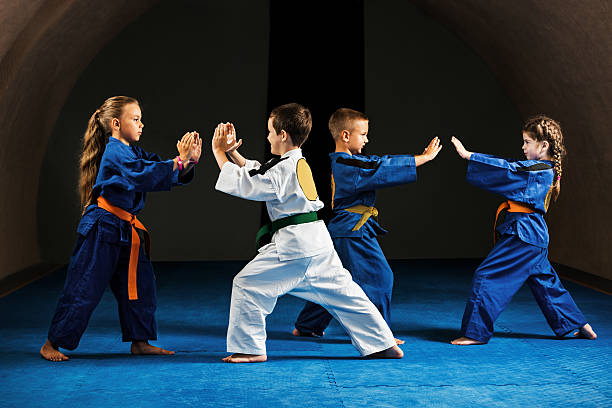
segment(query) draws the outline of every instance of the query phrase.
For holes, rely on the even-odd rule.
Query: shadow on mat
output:
[[[367,360],[366,358],[359,356],[325,356],[307,355],[295,356],[297,355],[287,356],[281,356],[272,354],[274,355],[268,355],[268,362],[273,361],[301,360]]]
[[[303,341],[314,342],[324,344],[351,344],[350,339],[333,338],[317,337],[301,337],[293,336],[290,331],[285,331],[271,330],[267,332],[267,338],[275,340],[286,340]]]
[[[423,328],[415,330],[402,330],[394,332],[400,339],[409,338],[417,338],[433,342],[448,343],[454,339],[460,337],[460,333],[458,329],[438,328]],[[569,337],[561,338],[552,335],[532,334],[534,333],[495,332],[493,336],[495,338],[506,338],[529,339],[545,339],[549,340],[560,339],[569,339]]]
[[[219,326],[191,325],[185,324],[167,323],[159,324],[159,331],[169,335],[179,335],[204,336],[225,338],[227,331],[227,325]]]
[[[225,357],[228,353],[222,352],[217,352],[214,354],[194,354],[194,352],[186,352],[176,351],[177,354],[164,356],[150,355],[132,355],[129,353],[66,353],[71,360],[59,363],[62,364],[69,364],[72,362],[76,363],[80,361],[122,361],[122,364],[126,362],[135,363],[149,363],[153,364],[166,363],[209,363],[220,362],[221,358]]]
[[[161,364],[209,363],[213,363],[228,364],[221,360],[232,353],[224,352],[216,352],[213,354],[194,354],[194,352],[183,352],[177,351],[177,354],[168,356],[158,356],[152,355],[138,356],[134,356],[128,353],[68,353],[70,360],[65,362],[61,362],[56,364],[65,364],[96,361],[102,362],[106,361],[124,364],[127,362],[140,364],[147,363],[156,365]],[[305,355],[297,355],[285,356],[276,354],[268,355],[268,362],[295,360],[367,360],[359,356],[327,356]],[[36,357],[42,359],[37,352]]]

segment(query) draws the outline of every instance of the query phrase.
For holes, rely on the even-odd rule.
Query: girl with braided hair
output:
[[[462,320],[461,336],[450,343],[457,345],[487,344],[494,331],[494,322],[523,284],[527,283],[553,332],[558,336],[563,336],[575,330],[574,336],[595,340],[597,336],[558,277],[548,259],[548,231],[544,218],[551,199],[556,200],[559,195],[562,172],[562,161],[565,155],[561,127],[557,122],[540,114],[528,120],[522,128],[524,161],[509,161],[493,156],[469,152],[455,136],[451,140],[461,158],[469,160],[466,180],[473,185],[503,196],[506,200],[498,207],[495,224],[493,249],[474,273],[471,296],[468,300]]]
[[[178,156],[169,160],[163,160],[156,154],[147,152],[133,144],[139,140],[144,126],[140,106],[135,99],[123,96],[108,98],[92,115],[83,138],[83,150],[80,163],[80,189],[83,214],[77,230],[77,239],[67,271],[66,282],[52,321],[47,340],[40,350],[41,356],[50,361],[65,361],[69,358],[58,349],[75,350],[87,326],[90,316],[102,297],[104,290],[109,283],[118,303],[119,318],[124,342],[131,342],[131,354],[175,354],[170,351],[150,345],[148,341],[157,339],[155,317],[156,303],[155,280],[149,256],[149,242],[147,230],[135,216],[143,208],[147,192],[169,190],[174,186],[188,183],[193,177],[193,166],[199,159],[201,152],[201,140],[196,132],[187,132],[177,144]]]

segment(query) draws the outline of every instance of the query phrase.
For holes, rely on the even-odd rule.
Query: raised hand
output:
[[[202,151],[202,139],[200,138],[198,133],[194,131],[193,133],[194,135],[193,143],[191,147],[191,153],[190,160],[194,162],[198,162],[200,158]]]
[[[440,141],[438,137],[434,137],[430,142],[423,152],[423,154],[415,156],[415,164],[417,167],[425,163],[434,159],[438,154],[442,148],[442,145],[440,145]]]
[[[438,154],[442,148],[442,145],[440,145],[440,141],[438,137],[434,137],[425,149],[422,155],[429,161],[433,160]]]
[[[223,123],[219,123],[215,129],[211,142],[211,147],[214,152],[221,152],[225,153],[227,149],[228,143],[228,127]]]
[[[234,125],[231,123],[226,123],[226,128],[227,128],[229,132],[227,138],[227,143],[229,147],[224,151],[227,153],[231,153],[235,151],[236,149],[242,145],[242,139],[236,141],[236,131]]]
[[[466,150],[460,140],[453,136],[451,139],[451,141],[455,147],[457,152],[461,158],[469,160],[472,154],[472,152]]]
[[[191,152],[194,138],[194,132],[187,132],[177,143],[177,150],[181,159],[184,163],[188,163],[187,162],[191,156]]]

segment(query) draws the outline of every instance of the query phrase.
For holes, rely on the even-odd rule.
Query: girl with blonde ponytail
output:
[[[123,341],[131,343],[131,354],[171,354],[175,353],[151,345],[148,341],[157,339],[155,315],[156,297],[153,270],[149,257],[149,238],[146,229],[136,216],[143,207],[147,192],[168,190],[172,187],[190,182],[194,174],[193,168],[201,154],[201,140],[197,132],[186,133],[177,143],[178,155],[173,159],[163,160],[156,154],[147,152],[134,144],[140,139],[144,125],[138,101],[125,95],[108,98],[92,115],[82,140],[83,149],[80,159],[80,172],[79,185],[83,214],[77,230],[77,241],[67,271],[66,282],[50,327],[47,340],[40,350],[42,357],[50,361],[64,361],[69,359],[58,348],[72,350],[76,348],[87,326],[90,317],[109,283],[117,300]]]
[[[488,155],[467,151],[461,142],[455,137],[451,139],[460,157],[468,160],[467,180],[473,185],[503,196],[506,200],[498,208],[495,221],[494,248],[475,271],[472,286],[472,293],[466,305],[462,321],[461,336],[451,342],[456,345],[486,344],[492,335],[495,321],[524,283],[528,284],[549,325],[557,336],[563,336],[575,330],[574,336],[596,340],[596,334],[586,320],[569,293],[564,287],[548,259],[548,248],[549,236],[544,216],[549,206],[551,197],[555,202],[560,193],[563,160],[565,153],[561,128],[557,122],[543,115],[538,115],[526,121],[522,129],[523,151],[526,161],[510,161]]]

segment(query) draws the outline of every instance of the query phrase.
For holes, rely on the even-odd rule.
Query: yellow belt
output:
[[[352,231],[358,231],[368,220],[371,216],[378,217],[378,210],[374,207],[370,207],[363,205],[356,205],[342,210],[348,212],[360,214],[362,215],[361,219],[358,222],[353,228]]]

